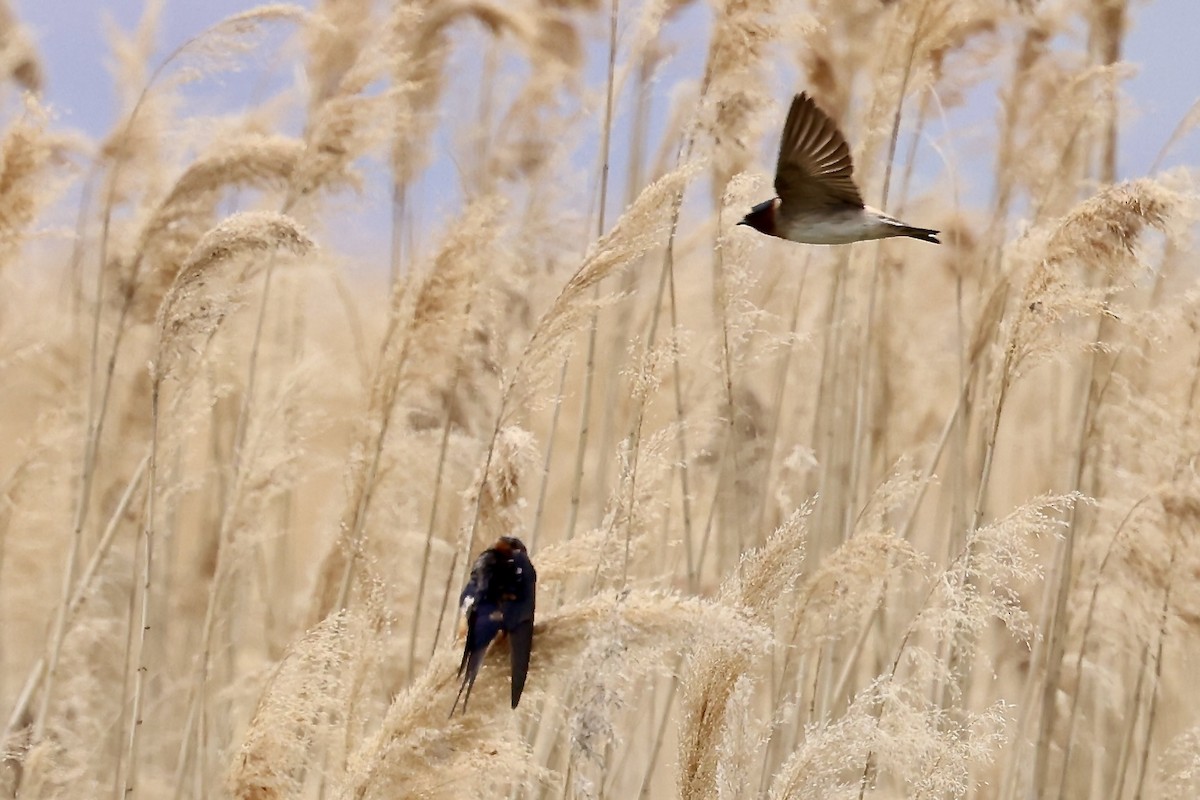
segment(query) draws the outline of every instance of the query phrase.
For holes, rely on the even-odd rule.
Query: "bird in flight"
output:
[[[478,556],[472,568],[469,581],[460,595],[460,608],[466,619],[466,633],[463,655],[458,674],[462,681],[450,716],[462,698],[464,714],[471,690],[489,645],[501,634],[506,634],[509,642],[512,679],[511,688],[511,706],[517,708],[526,680],[532,647],[537,575],[524,545],[518,538],[503,536]]]
[[[847,142],[835,123],[805,92],[794,97],[783,131],[774,184],[778,196],[755,206],[739,223],[771,236],[808,244],[839,244],[901,236],[939,244],[936,230],[911,226],[865,204],[853,179],[853,163]]]

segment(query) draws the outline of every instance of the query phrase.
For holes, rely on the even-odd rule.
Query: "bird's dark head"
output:
[[[501,536],[492,549],[509,554],[513,552],[526,552],[527,549],[521,540],[515,537],[507,536]]]
[[[751,210],[737,225],[745,225],[768,235],[776,235],[776,210],[780,202],[779,198],[774,198],[754,206]]]

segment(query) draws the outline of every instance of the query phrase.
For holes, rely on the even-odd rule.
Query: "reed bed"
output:
[[[40,55],[10,7],[0,3],[0,68],[5,116],[0,148],[0,697],[4,717],[0,791],[17,798],[537,798],[1194,797],[1200,794],[1200,715],[1190,667],[1200,655],[1200,396],[1200,293],[1196,279],[1197,175],[1185,169],[1122,177],[1116,162],[1125,109],[1123,40],[1143,6],[1122,0],[559,1],[333,0],[250,9],[154,56],[155,3],[138,31],[113,35],[122,117],[96,142],[64,128],[40,99]],[[942,247],[901,240],[828,248],[768,240],[734,224],[767,192],[784,104],[805,87],[847,131],[867,201],[942,232]],[[541,578],[533,659],[520,709],[510,710],[504,647],[488,655],[466,714],[449,717],[461,644],[455,601],[476,553],[501,534],[524,539]],[[238,113],[207,117],[181,100],[192,87],[248,83],[270,61],[295,78]],[[343,252],[355,225],[385,243],[362,264]],[[985,131],[955,132],[963,105],[990,102]],[[1189,134],[1195,113],[1164,142],[1164,153]]]

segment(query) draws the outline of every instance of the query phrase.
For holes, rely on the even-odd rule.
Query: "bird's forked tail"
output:
[[[941,241],[937,238],[938,230],[921,228],[904,225],[900,235],[940,245]]]

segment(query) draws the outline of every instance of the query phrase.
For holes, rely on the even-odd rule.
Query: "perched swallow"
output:
[[[537,576],[524,545],[518,538],[503,536],[493,546],[480,554],[472,567],[470,578],[460,596],[460,607],[466,618],[466,634],[463,655],[458,674],[462,681],[451,714],[455,711],[461,697],[464,714],[471,690],[489,645],[501,632],[508,635],[512,676],[511,693],[512,709],[517,707],[525,684],[532,648]]]
[[[853,178],[853,164],[847,142],[832,119],[804,92],[794,97],[783,131],[774,184],[778,197],[756,205],[738,224],[747,225],[767,235],[807,244],[839,244],[902,236],[940,244],[935,235],[940,231],[911,226],[864,204]]]

